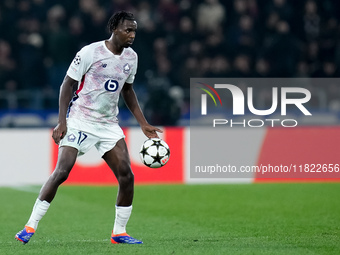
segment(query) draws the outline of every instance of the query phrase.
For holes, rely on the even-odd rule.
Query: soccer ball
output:
[[[139,154],[140,154],[141,161],[147,166],[151,168],[159,168],[163,166],[169,161],[170,155],[170,151],[169,147],[166,142],[165,143],[162,139],[156,138],[150,138],[144,142],[142,146]]]

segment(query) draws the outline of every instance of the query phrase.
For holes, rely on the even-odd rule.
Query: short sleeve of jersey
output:
[[[85,73],[86,73],[92,64],[93,59],[93,55],[91,51],[90,52],[90,48],[91,47],[85,46],[78,52],[70,65],[68,70],[67,73],[68,76],[75,80],[80,81]]]
[[[137,72],[138,58],[136,53],[136,60],[135,64],[132,68],[132,70],[126,81],[126,83],[132,84],[134,82],[135,76]]]

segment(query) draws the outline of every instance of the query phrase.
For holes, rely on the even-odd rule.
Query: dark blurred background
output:
[[[139,65],[134,86],[148,121],[155,125],[186,125],[189,117],[189,93],[190,77],[339,77],[340,52],[339,35],[340,2],[336,0],[230,0],[226,1],[212,0],[148,0],[144,1],[128,0],[81,0],[77,1],[61,0],[1,0],[0,5],[0,127],[33,126],[53,126],[56,122],[58,107],[59,88],[69,65],[78,50],[87,44],[109,38],[106,26],[108,19],[115,11],[126,10],[133,12],[137,18],[138,29],[133,49],[139,54]],[[318,98],[313,106],[322,110],[340,112],[340,86],[333,85],[322,88],[315,88]],[[136,124],[122,102],[120,119],[123,126]],[[267,92],[262,90],[260,97],[265,98]]]

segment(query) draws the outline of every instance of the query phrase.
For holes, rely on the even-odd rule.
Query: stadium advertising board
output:
[[[340,148],[340,126],[302,126],[294,128],[273,128],[269,127],[253,129],[233,128],[226,131],[218,127],[213,135],[209,127],[200,127],[199,138],[204,144],[197,148],[190,146],[192,142],[192,131],[188,128],[165,128],[162,137],[169,144],[171,153],[169,162],[162,168],[152,169],[143,165],[138,154],[141,146],[146,139],[139,128],[124,128],[130,153],[132,166],[135,176],[136,184],[187,183],[228,183],[233,182],[241,183],[282,181],[286,182],[307,181],[340,181],[338,172],[340,161],[338,155]],[[54,168],[56,163],[58,146],[53,143],[50,129],[0,129],[1,142],[7,145],[0,147],[1,157],[0,186],[40,185],[44,183]],[[90,151],[85,155],[78,158],[75,166],[66,184],[85,185],[89,184],[102,185],[117,184],[111,171],[99,156],[95,149]],[[222,149],[226,166],[233,170],[237,166],[243,166],[244,175],[240,178],[235,174],[234,178],[216,177],[216,173],[211,168],[209,174],[204,173],[201,169],[201,175],[209,175],[205,178],[193,176],[191,168],[196,161],[190,162],[190,153],[201,153],[202,163],[211,162],[216,159],[213,155],[220,154],[217,146],[212,146],[206,151],[215,135],[220,136],[219,143],[227,141],[227,145]],[[14,155],[20,155],[20,160],[13,159]],[[288,169],[293,169],[293,173],[284,173]],[[215,169],[222,165],[217,166],[215,160]],[[331,173],[325,173],[326,169]]]
[[[140,159],[139,152],[142,144],[147,139],[139,128],[125,128],[123,129],[126,136],[126,141],[130,154],[131,166],[135,176],[135,183],[138,184],[165,183],[184,183],[184,128],[172,128],[168,127],[163,129],[164,133],[159,136],[168,143],[171,152],[169,162],[164,166],[160,168],[150,168],[144,165]],[[117,184],[116,179],[111,170],[101,158],[94,148],[85,155],[78,158],[74,167],[68,179],[65,183],[68,184]],[[58,146],[51,144],[53,156],[53,165],[56,165]]]

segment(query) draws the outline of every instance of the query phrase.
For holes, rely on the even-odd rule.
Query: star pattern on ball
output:
[[[143,163],[147,166],[151,168],[158,168],[164,166],[167,162],[170,156],[170,150],[168,145],[162,140],[158,138],[151,138],[147,140],[146,140],[142,146],[139,154]]]
[[[146,154],[147,156],[147,148],[145,148],[144,144],[140,152],[141,153],[143,158],[145,157]]]
[[[159,155],[159,152],[157,152],[156,156],[150,156],[155,160],[153,161],[160,162],[161,162],[162,157]]]

